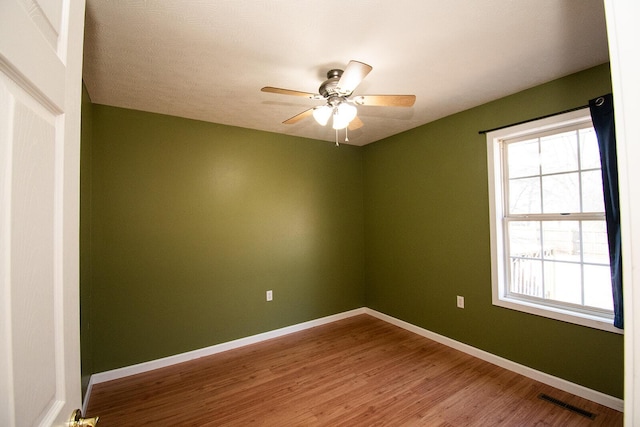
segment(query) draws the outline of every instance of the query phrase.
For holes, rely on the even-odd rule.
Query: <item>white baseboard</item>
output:
[[[588,388],[528,367],[477,348],[427,330],[409,323],[371,309],[366,308],[365,313],[382,320],[442,344],[506,369],[551,386],[616,410],[622,412],[624,408],[624,401],[620,399]]]
[[[134,365],[98,373],[91,375],[83,403],[83,413],[85,413],[90,397],[93,385],[165,367],[230,350],[257,343],[315,327],[365,313],[365,307],[356,309],[282,328],[251,336],[215,345],[192,351],[179,354]]]
[[[100,383],[161,368],[268,340],[340,320],[360,314],[367,314],[422,336],[496,365],[554,387],[622,412],[624,407],[624,401],[605,394],[525,366],[414,325],[368,308],[360,308],[345,312],[251,336],[172,356],[95,374],[91,376],[83,404],[83,413],[85,413],[91,393],[93,384]]]

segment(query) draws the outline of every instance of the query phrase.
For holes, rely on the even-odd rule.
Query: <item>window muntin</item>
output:
[[[551,304],[566,303],[582,306],[587,310],[593,309],[597,311],[612,312],[613,308],[611,292],[607,236],[604,221],[529,221],[507,221],[507,231],[505,235],[509,240],[509,286],[505,295],[520,298],[535,297]]]
[[[583,111],[550,119],[488,134],[490,177],[490,193],[492,204],[492,249],[494,304],[545,316],[615,331],[612,326],[613,310],[608,249],[599,153],[596,136],[587,112]]]

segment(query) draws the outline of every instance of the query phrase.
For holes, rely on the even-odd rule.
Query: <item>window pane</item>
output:
[[[604,204],[603,187],[601,170],[582,172],[582,184],[583,212],[604,212]]]
[[[542,298],[543,296],[542,275],[542,262],[538,260],[525,259],[519,258],[511,258],[511,271],[510,292],[530,296]]]
[[[562,307],[580,316],[586,313],[598,316],[604,311],[611,312],[613,304],[611,292],[608,247],[604,210],[600,157],[596,135],[592,127],[581,128],[588,125],[586,115],[584,121],[558,122],[558,128],[554,130],[547,127],[538,132],[532,127],[525,140],[517,141],[518,136],[495,145],[505,157],[496,166],[497,176],[502,176],[503,197],[497,199],[506,201],[506,206],[498,206],[498,221],[502,221],[505,240],[503,244],[504,256],[497,268],[500,274],[500,281],[493,284],[500,294],[506,293],[508,306],[527,299],[526,307],[536,306],[536,313],[545,306]],[[585,307],[577,310],[576,305]]]
[[[585,282],[585,305],[609,310],[613,310],[612,286],[611,282],[610,269],[609,267],[586,265],[584,266]]]
[[[537,175],[540,173],[539,168],[539,154],[538,139],[536,139],[507,144],[508,158],[508,169],[510,178],[524,177],[528,176]]]
[[[578,170],[577,135],[577,131],[570,131],[546,137],[540,138],[540,150],[541,168],[542,174],[549,174],[554,173],[576,171]]]
[[[578,221],[545,221],[543,224],[543,236],[545,255],[545,259],[580,262],[580,233]]]
[[[542,249],[540,238],[540,221],[511,221],[508,228],[509,238],[509,250],[511,258],[540,258],[541,249]]]
[[[579,130],[580,139],[581,161],[581,168],[586,169],[601,168],[600,156],[599,151],[596,134],[593,128]]]
[[[541,211],[540,186],[540,182],[539,178],[521,178],[517,179],[509,180],[509,210],[511,214],[540,213]]]
[[[565,174],[546,176],[542,177],[542,185],[543,189],[542,196],[544,213],[574,213],[580,211],[580,195],[578,183],[578,173],[569,173]]]
[[[544,263],[544,274],[545,298],[563,302],[578,304],[582,304],[582,282],[580,265],[569,263],[548,261]]]
[[[608,266],[610,262],[609,257],[609,253],[608,240],[606,228],[606,222],[604,221],[583,221],[583,229],[582,242],[583,258],[584,262],[603,264]]]

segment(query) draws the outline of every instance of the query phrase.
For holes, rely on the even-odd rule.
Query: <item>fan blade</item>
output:
[[[293,124],[305,118],[313,115],[313,108],[304,111],[282,122],[285,124]]]
[[[305,92],[298,91],[267,86],[262,88],[261,91],[270,93],[274,93],[286,95],[300,96],[303,97],[312,98],[316,97],[316,94]]]
[[[383,106],[406,107],[410,107],[414,105],[416,99],[416,95],[365,95],[361,96],[356,96],[353,100],[357,105],[371,106]]]
[[[350,61],[339,80],[336,88],[339,92],[347,95],[352,93],[373,68],[369,65],[358,61]]]
[[[348,129],[352,131],[360,128],[365,124],[360,120],[360,118],[356,116],[350,123],[348,127]]]

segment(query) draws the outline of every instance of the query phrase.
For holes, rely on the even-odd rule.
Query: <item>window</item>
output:
[[[613,308],[608,247],[598,144],[588,109],[586,109],[487,133],[491,224],[492,288],[494,305],[601,329],[619,332],[612,324]]]

